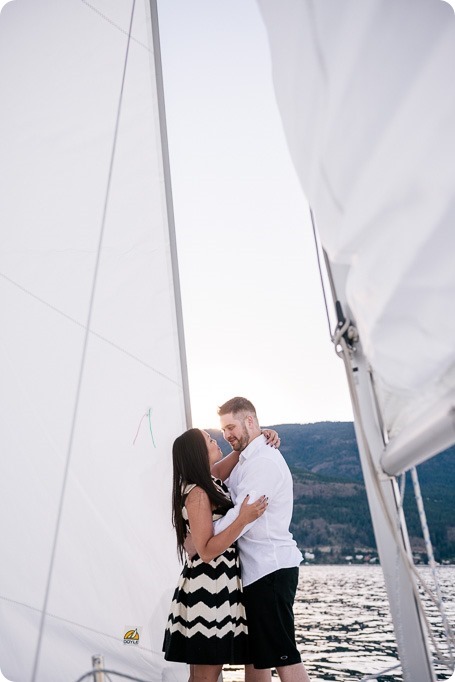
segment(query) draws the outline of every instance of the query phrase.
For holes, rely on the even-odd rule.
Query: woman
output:
[[[176,530],[178,551],[183,560],[185,537],[189,531],[197,553],[191,560],[187,557],[174,595],[163,644],[166,660],[190,663],[190,682],[204,679],[205,682],[217,682],[223,663],[238,664],[248,663],[247,630],[240,573],[240,566],[235,541],[245,526],[263,514],[267,506],[265,495],[250,505],[247,496],[242,504],[239,516],[220,534],[213,536],[213,522],[222,516],[233,506],[226,485],[211,475],[211,468],[223,457],[220,448],[207,432],[192,428],[176,439],[173,448],[173,524]]]

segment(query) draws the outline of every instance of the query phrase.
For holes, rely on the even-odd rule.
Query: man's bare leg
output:
[[[310,679],[304,666],[303,663],[292,664],[294,665],[285,666],[281,666],[276,668],[279,677],[281,682],[310,682]]]
[[[253,665],[245,665],[245,682],[271,682],[271,669],[255,669]]]

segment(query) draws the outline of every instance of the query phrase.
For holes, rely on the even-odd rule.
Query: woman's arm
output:
[[[240,453],[236,451],[232,451],[222,459],[211,467],[211,474],[222,481],[225,481],[230,475],[233,469],[239,461],[239,457]]]
[[[248,495],[242,504],[238,517],[224,530],[214,537],[213,532],[212,509],[207,493],[197,486],[188,495],[185,506],[187,510],[192,539],[197,552],[201,559],[205,562],[209,562],[224,552],[237,538],[245,526],[263,514],[267,507],[267,501],[264,495],[253,503],[248,505]]]
[[[233,451],[211,467],[211,472],[213,476],[223,481],[227,480],[239,460],[240,453],[236,451]],[[267,444],[275,448],[278,448],[280,444],[280,439],[278,433],[272,429],[262,429],[262,434],[265,436]]]

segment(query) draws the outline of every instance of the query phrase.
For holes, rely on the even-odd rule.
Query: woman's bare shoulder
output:
[[[188,494],[186,500],[186,505],[190,504],[191,505],[193,504],[205,502],[205,501],[209,502],[209,498],[206,492],[200,487],[196,485],[191,490]]]

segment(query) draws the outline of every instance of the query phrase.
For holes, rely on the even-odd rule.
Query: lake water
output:
[[[394,633],[386,595],[381,567],[372,565],[314,566],[307,565],[300,568],[300,577],[295,609],[296,633],[298,646],[312,682],[318,680],[329,680],[337,682],[360,681],[364,675],[376,674],[398,663]],[[438,573],[446,610],[450,624],[455,630],[455,566],[439,567]],[[436,610],[426,599],[428,616],[434,627],[440,646],[444,641],[444,631]],[[223,676],[224,682],[237,682],[243,679],[243,667],[224,667]],[[402,679],[401,668],[377,677],[378,682],[398,682]],[[447,668],[438,667],[437,680],[448,680],[452,674]],[[433,588],[431,572],[427,567],[421,567],[426,584]]]

